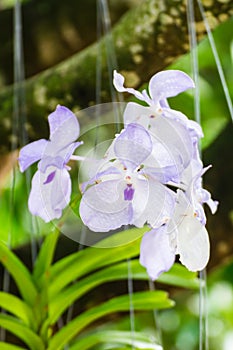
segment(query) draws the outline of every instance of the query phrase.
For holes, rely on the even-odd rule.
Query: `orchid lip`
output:
[[[47,184],[52,182],[55,176],[56,170],[52,172],[48,175],[48,176],[44,183],[42,184]]]
[[[133,187],[132,188],[132,184],[127,184],[127,186],[125,190],[124,191],[124,200],[128,201],[132,201],[134,194],[135,191]]]

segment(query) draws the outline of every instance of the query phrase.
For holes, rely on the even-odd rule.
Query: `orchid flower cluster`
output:
[[[130,101],[123,112],[124,128],[115,137],[102,159],[98,161],[91,177],[80,185],[82,196],[79,211],[82,221],[91,231],[104,232],[120,228],[125,225],[133,225],[137,227],[148,226],[148,231],[141,239],[140,262],[146,269],[151,279],[155,281],[161,273],[170,269],[177,254],[182,264],[192,271],[202,270],[208,262],[210,249],[203,203],[208,205],[213,214],[217,209],[217,202],[212,200],[209,192],[202,187],[202,176],[210,167],[204,168],[200,158],[198,146],[199,140],[203,135],[200,125],[189,119],[182,113],[170,108],[167,99],[195,86],[192,80],[185,72],[174,70],[158,72],[150,80],[148,89],[141,92],[124,86],[124,77],[115,71],[113,83],[117,91],[131,93],[147,106]],[[35,162],[39,160],[37,173],[33,176],[31,190],[28,203],[30,212],[47,222],[61,217],[63,209],[69,204],[71,195],[71,182],[68,163],[71,159],[83,159],[72,154],[83,142],[75,142],[79,135],[80,129],[76,116],[66,107],[58,106],[54,112],[49,115],[50,139],[32,142],[21,149],[19,156],[19,165],[22,172]]]

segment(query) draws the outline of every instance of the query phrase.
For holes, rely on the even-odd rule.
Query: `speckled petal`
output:
[[[163,71],[156,74],[150,79],[149,86],[149,93],[154,103],[158,103],[158,102],[167,98],[175,96],[182,92],[188,90],[186,89],[194,88],[194,83],[192,79],[185,73],[181,71],[175,70],[166,70],[168,71]]]
[[[55,111],[51,113],[48,117],[49,124],[50,130],[50,140],[52,141],[54,140],[60,143],[60,147],[63,143],[63,145],[67,145],[73,142],[78,138],[80,131],[79,123],[77,118],[76,117],[73,112],[72,112],[66,107],[58,105]]]
[[[134,169],[142,163],[150,154],[152,150],[152,141],[150,136],[147,130],[142,126],[136,123],[132,123],[127,125],[126,127],[117,138],[114,145],[114,151],[118,159],[128,168]]]
[[[119,180],[111,180],[109,181],[105,181],[89,188],[85,192],[82,198],[79,209],[81,218],[84,224],[88,226],[90,230],[100,232],[106,232],[120,227],[124,225],[130,224],[132,220],[132,208],[131,202],[124,200],[125,181]]]

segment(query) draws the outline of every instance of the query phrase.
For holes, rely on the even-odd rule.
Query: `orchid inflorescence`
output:
[[[114,71],[113,85],[120,92],[128,92],[148,106],[132,102],[127,104],[123,114],[124,128],[115,137],[102,159],[97,162],[91,177],[80,185],[82,196],[79,211],[82,221],[91,231],[106,232],[127,225],[142,227],[147,224],[150,230],[141,238],[140,263],[145,267],[151,279],[155,280],[163,271],[168,271],[175,261],[175,256],[179,255],[181,263],[192,271],[200,271],[205,267],[209,259],[209,240],[206,228],[206,218],[202,204],[207,203],[213,214],[217,209],[217,202],[212,200],[209,192],[202,187],[202,176],[209,167],[204,168],[199,153],[199,140],[203,135],[200,125],[189,119],[182,113],[170,108],[167,99],[195,86],[192,80],[185,72],[174,70],[158,72],[151,78],[148,88],[149,94],[145,89],[141,92],[124,86],[124,76]],[[38,169],[33,178],[28,202],[30,212],[47,222],[61,217],[63,209],[70,204],[71,192],[71,182],[68,163],[71,159],[82,160],[83,158],[72,154],[83,142],[75,142],[79,135],[80,129],[77,118],[68,108],[58,105],[55,111],[49,115],[50,140],[42,139],[31,143],[22,148],[19,155],[19,165],[22,172],[39,159]]]

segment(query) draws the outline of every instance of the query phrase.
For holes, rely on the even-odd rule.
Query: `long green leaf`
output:
[[[171,269],[167,272],[161,274],[157,281],[163,283],[180,287],[188,288],[193,289],[198,289],[200,285],[199,279],[197,277],[197,273],[195,272],[188,271],[185,267],[177,263],[175,263]]]
[[[8,293],[2,292],[0,292],[0,306],[4,309],[8,311],[19,318],[20,319],[28,326],[33,326],[33,314],[30,307],[23,301],[17,297]]]
[[[94,321],[102,317],[114,312],[126,311],[130,309],[130,300],[129,295],[123,295],[112,299],[102,304],[88,310],[80,315],[74,319],[51,338],[49,345],[47,350],[58,350],[62,349],[64,345],[68,344],[81,330]],[[175,303],[169,299],[166,292],[160,291],[148,291],[146,292],[138,292],[132,295],[132,302],[135,310],[150,310],[166,308],[172,307]]]
[[[52,298],[50,302],[50,314],[49,321],[51,324],[55,323],[65,310],[76,300],[89,291],[93,288],[103,283],[117,280],[128,279],[128,266],[127,262],[123,262],[109,267],[105,268],[90,275],[78,281],[74,284],[63,290],[57,295]],[[148,280],[148,276],[145,270],[141,266],[138,262],[138,260],[131,260],[131,266],[133,273],[133,278],[136,279]]]
[[[0,349],[3,350],[28,350],[24,347],[25,348],[21,347],[8,343],[4,342],[0,342]]]
[[[41,247],[37,258],[35,264],[33,272],[33,276],[35,283],[41,287],[43,286],[41,285],[44,280],[40,278],[43,276],[49,274],[49,269],[51,265],[53,259],[54,253],[59,236],[59,230],[55,228],[55,231],[47,235]]]
[[[104,248],[90,247],[88,248],[73,254],[67,258],[64,258],[54,265],[51,269],[51,280],[49,294],[50,300],[67,285],[76,279],[81,277],[86,274],[96,270],[107,265],[137,256],[139,253],[141,236],[149,229],[145,227],[142,229],[132,229],[118,233],[104,240],[106,242],[106,246],[110,246],[114,243],[118,244],[122,243],[122,245],[109,248]],[[128,243],[124,245],[125,237],[127,237]],[[105,244],[102,240],[101,245]]]
[[[132,338],[132,332],[126,331],[111,331],[105,330],[86,335],[80,339],[75,341],[73,345],[69,347],[69,350],[87,350],[100,343],[112,343],[119,346],[120,344],[129,345],[135,349],[158,350],[162,350],[162,347],[159,345],[151,343],[151,337],[141,333],[142,332],[134,332]]]
[[[32,305],[36,302],[35,301],[37,295],[37,291],[35,286],[32,280],[30,273],[26,267],[14,253],[10,251],[10,250],[4,243],[0,241],[0,260],[5,267],[7,269],[14,279],[23,298],[28,304]]]
[[[1,314],[0,315],[0,326],[4,328],[10,332],[14,334],[20,339],[23,341],[29,346],[30,350],[43,350],[46,348],[45,347],[42,341],[39,336],[34,333],[31,329],[24,325],[17,319],[16,318],[9,315]]]
[[[55,323],[67,308],[76,300],[86,293],[100,284],[116,280],[128,279],[128,262],[121,262],[96,272],[78,281],[72,285],[64,289],[57,295],[52,298],[50,302],[50,315],[49,320],[51,324]],[[187,269],[179,264],[174,264],[174,266],[167,272],[161,275],[157,281],[161,283],[165,283],[171,285],[193,289],[199,288],[199,281],[196,273],[188,271]],[[142,267],[137,259],[133,259],[131,262],[132,278],[139,280],[148,280],[148,276],[144,267]]]

